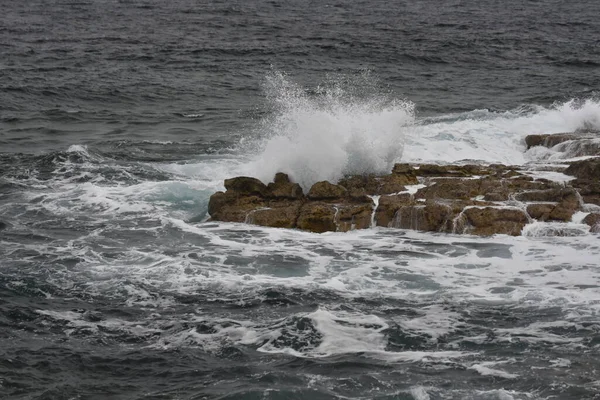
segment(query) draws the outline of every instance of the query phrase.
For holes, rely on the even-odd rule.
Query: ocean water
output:
[[[268,181],[279,170],[287,173],[305,188],[322,179],[335,181],[346,174],[387,173],[395,162],[490,162],[530,166],[563,162],[573,155],[553,149],[525,149],[526,134],[600,130],[600,4],[596,1],[334,1],[61,0],[1,1],[0,21],[0,399],[498,399],[600,399],[600,237],[581,224],[582,214],[564,225],[530,225],[520,237],[448,235],[383,228],[324,234],[207,221],[207,200],[230,176],[249,175]]]

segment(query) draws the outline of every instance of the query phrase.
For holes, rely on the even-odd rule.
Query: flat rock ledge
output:
[[[284,173],[277,173],[273,181],[267,185],[253,177],[237,177],[225,180],[226,192],[218,192],[211,196],[208,211],[213,221],[246,223],[270,227],[291,228],[321,233],[331,231],[342,232],[379,226],[433,232],[460,233],[486,236],[495,234],[520,235],[526,225],[540,222],[553,223],[551,231],[558,235],[569,230],[560,230],[560,223],[575,222],[588,225],[591,232],[600,234],[600,154],[594,154],[582,160],[550,166],[546,164],[538,166],[472,165],[396,164],[389,175],[348,176],[335,184],[325,181],[317,182],[306,193]],[[531,145],[558,146],[577,139],[563,135],[564,142],[556,138],[530,139]],[[573,178],[555,182],[539,176],[548,171],[567,175]],[[589,136],[584,141],[589,152]]]

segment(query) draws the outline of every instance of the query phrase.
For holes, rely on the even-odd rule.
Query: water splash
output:
[[[569,153],[560,153],[544,148],[535,147],[526,152],[524,137],[531,134],[542,134],[595,131],[600,130],[600,101],[592,99],[582,101],[573,100],[546,107],[537,105],[500,112],[485,110],[474,110],[468,112],[421,118],[417,120],[415,128],[406,137],[403,158],[404,162],[444,162],[449,163],[465,160],[479,160],[490,163],[521,164],[531,161],[538,161],[550,158],[570,158]]]
[[[258,146],[258,156],[251,164],[252,175],[264,181],[270,181],[276,172],[284,172],[306,189],[316,182],[323,180],[335,182],[347,174],[388,173],[402,155],[405,135],[414,122],[414,105],[409,102],[392,98],[379,89],[367,73],[356,79],[346,80],[334,79],[310,93],[302,87],[294,83],[282,73],[274,72],[267,77],[265,88],[266,94],[274,112],[262,121],[260,128],[261,141]]]

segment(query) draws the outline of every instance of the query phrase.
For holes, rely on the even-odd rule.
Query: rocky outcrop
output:
[[[528,150],[533,147],[538,146],[546,147],[566,154],[568,158],[587,156],[600,156],[600,132],[588,130],[574,133],[546,134],[530,135],[525,138],[525,142]]]
[[[551,148],[563,142],[575,140],[582,136],[572,133],[559,133],[557,134],[538,134],[530,135],[526,136],[525,141],[528,149],[535,146],[542,146]]]
[[[600,158],[592,158],[584,160],[571,163],[570,165],[564,172],[569,175],[575,176],[578,180],[585,181],[598,181],[600,178]]]
[[[309,191],[307,195],[308,199],[313,200],[338,200],[346,197],[347,193],[347,189],[342,186],[338,185],[332,184],[326,181],[322,181],[314,184]]]
[[[589,213],[583,220],[584,223],[590,226],[590,232],[596,233],[600,233],[600,213]]]
[[[591,212],[582,222],[589,224],[591,232],[600,232],[600,212],[595,212],[600,204],[600,157],[573,162],[552,169],[573,176],[573,180],[567,183],[535,178],[529,165],[527,170],[517,166],[468,164],[463,165],[410,164],[404,163],[396,164],[390,174],[380,176],[372,175],[348,176],[335,183],[324,181],[315,183],[305,195],[300,186],[283,173],[276,174],[273,181],[266,185],[257,179],[249,177],[232,178],[225,181],[226,192],[216,192],[209,201],[209,213],[214,221],[243,222],[264,226],[300,229],[315,232],[346,231],[374,226],[435,232],[462,233],[478,235],[506,234],[519,235],[525,226],[533,222],[570,222],[577,211]],[[526,139],[528,146],[554,146],[576,140],[577,134],[533,135]]]
[[[466,222],[462,232],[485,236],[496,234],[520,235],[522,228],[528,223],[530,218],[523,210],[516,208],[494,207],[468,207],[463,213]]]

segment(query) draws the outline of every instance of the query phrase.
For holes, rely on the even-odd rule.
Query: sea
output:
[[[441,234],[380,227],[348,232],[316,233],[210,221],[206,204],[227,177],[254,176],[268,183],[276,172],[285,172],[306,190],[317,180],[335,181],[348,174],[388,174],[395,163],[500,163],[532,168],[564,164],[573,155],[540,147],[525,149],[525,135],[600,130],[600,3],[596,0],[245,0],[0,0],[0,399],[219,399],[534,400],[600,400],[600,237],[575,217],[566,237],[538,226],[518,237]]]

